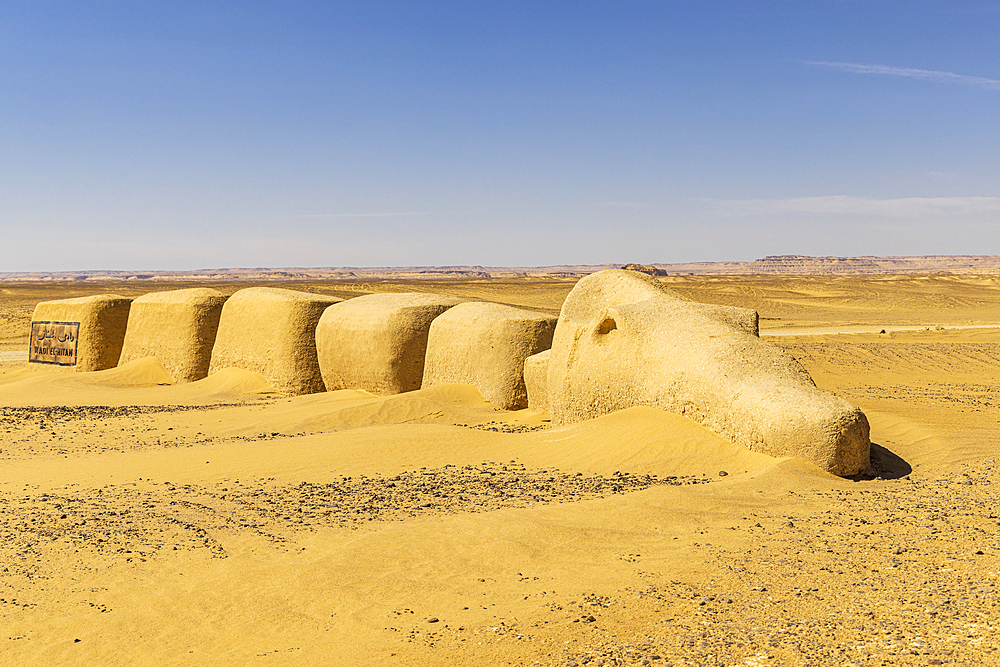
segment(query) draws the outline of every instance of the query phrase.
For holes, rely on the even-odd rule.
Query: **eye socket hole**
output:
[[[596,331],[598,335],[605,335],[617,329],[617,325],[614,319],[610,317],[607,317],[600,323]]]

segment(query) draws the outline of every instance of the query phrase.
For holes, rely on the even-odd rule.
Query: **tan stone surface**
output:
[[[694,419],[736,443],[773,456],[802,456],[835,475],[853,475],[868,468],[869,426],[864,414],[848,402],[817,388],[804,368],[782,350],[733,325],[730,315],[691,304],[667,293],[656,279],[634,272],[607,270],[582,279],[567,298],[560,315],[549,360],[547,389],[550,413],[556,423],[576,422],[637,405],[659,407]]]
[[[31,318],[33,322],[42,321],[80,322],[76,366],[51,366],[81,372],[102,370],[116,366],[120,355],[128,321],[131,299],[110,294],[106,294],[43,302],[38,303]]]
[[[550,347],[556,319],[552,316],[495,303],[470,302],[456,306],[436,319],[430,326],[423,386],[457,383],[475,385],[485,398],[502,409],[514,410],[528,407],[528,396],[523,375],[525,359]]]
[[[237,291],[228,299],[223,307],[210,364],[210,374],[231,366],[260,373],[276,390],[294,395],[325,391],[316,354],[315,335],[316,326],[325,308],[341,300],[335,297],[290,290],[265,287],[253,287]]]
[[[317,351],[324,384],[329,391],[340,389],[361,389],[377,395],[390,395],[419,389],[423,378],[428,332],[434,319],[452,307],[462,302],[460,298],[430,293],[388,293],[362,296],[328,307],[319,322],[316,332]]]
[[[189,382],[201,379],[208,375],[212,352],[222,310],[226,297],[216,290],[207,288],[193,288],[151,293],[133,300],[119,365],[145,357],[153,356],[159,359],[164,368],[176,382]]]
[[[546,388],[548,371],[548,363],[551,350],[546,350],[526,358],[524,364],[524,380],[527,393],[528,407],[535,410],[548,410],[547,392]]]

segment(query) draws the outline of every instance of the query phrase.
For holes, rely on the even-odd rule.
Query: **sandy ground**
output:
[[[668,278],[677,291],[697,300],[758,308],[764,333],[803,363],[820,385],[860,405],[871,420],[876,478],[834,479],[801,459],[776,459],[746,450],[679,416],[639,407],[573,426],[552,427],[545,412],[498,412],[470,387],[454,385],[385,398],[350,390],[293,398],[276,395],[258,375],[230,370],[189,385],[173,385],[154,359],[91,375],[27,367],[18,358],[34,302],[96,290],[71,283],[3,286],[0,304],[0,664],[21,665],[506,665],[990,665],[1000,662],[1000,512],[995,501],[1000,440],[1000,283],[996,276],[797,277]],[[293,285],[339,295],[410,289],[441,291],[555,312],[573,281],[545,280]],[[133,285],[99,285],[101,290],[130,294]]]

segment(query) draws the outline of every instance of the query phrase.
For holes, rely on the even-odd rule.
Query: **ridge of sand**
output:
[[[274,394],[274,390],[260,374],[235,368],[226,369],[199,381],[177,385],[155,357],[146,357],[108,370],[84,373],[70,373],[43,367],[26,366],[15,371],[0,375],[0,404],[9,406],[96,405],[116,406],[131,405],[161,405],[166,404],[189,405],[224,402],[228,400],[246,400],[251,396]]]

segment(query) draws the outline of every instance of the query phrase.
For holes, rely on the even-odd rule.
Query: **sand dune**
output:
[[[820,386],[860,406],[869,417],[880,479],[848,480],[830,476],[801,458],[772,458],[739,447],[684,417],[650,408],[634,408],[555,428],[544,411],[499,411],[468,385],[446,385],[382,398],[353,389],[296,397],[280,396],[260,375],[230,368],[193,383],[177,384],[154,358],[107,371],[72,374],[8,363],[0,374],[0,664],[74,665],[665,664],[788,665],[996,663],[1000,531],[995,506],[1000,441],[997,338],[1000,326],[992,278],[932,282],[845,279],[679,282],[680,291],[714,302],[759,308],[763,330],[794,326],[801,334],[772,339],[801,362]],[[488,285],[481,294],[527,308],[556,299],[561,287]],[[817,329],[873,323],[931,329],[843,335]],[[964,319],[998,329],[934,329]],[[15,298],[5,316],[24,317]],[[867,301],[875,288],[892,294]]]
[[[184,385],[174,385],[173,379],[155,357],[146,357],[109,370],[86,373],[68,373],[43,367],[27,366],[0,376],[0,403],[10,406],[74,405],[160,405],[167,404],[190,405],[223,402],[227,400],[244,400],[248,397],[276,393],[263,377],[256,373],[239,369],[228,369],[202,380]]]

